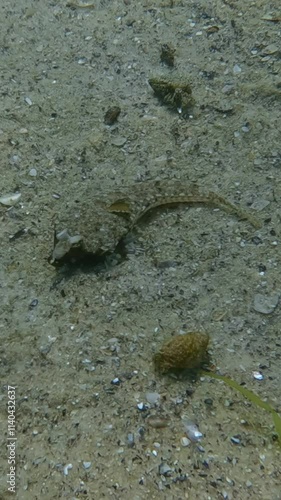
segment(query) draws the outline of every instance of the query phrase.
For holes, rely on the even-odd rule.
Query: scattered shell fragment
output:
[[[237,64],[235,64],[233,68],[233,74],[235,75],[240,74],[242,70],[240,66]]]
[[[121,147],[124,146],[127,141],[127,138],[126,137],[118,136],[120,137],[116,137],[112,139],[111,144],[117,147]]]
[[[32,106],[32,104],[33,104],[31,99],[29,97],[25,97],[24,99],[26,103],[30,106]]]
[[[84,469],[89,469],[91,466],[91,462],[83,462],[83,465]]]
[[[162,462],[159,466],[159,475],[162,475],[166,477],[170,476],[172,472],[172,470],[170,466],[168,466],[168,464],[164,462]]]
[[[161,373],[166,373],[170,371],[177,371],[186,369],[189,370],[193,370],[201,366],[207,358],[207,350],[209,341],[209,337],[206,333],[200,332],[192,332],[181,335],[177,335],[163,345],[158,353],[154,357],[155,369]]]
[[[188,418],[184,416],[182,419],[182,423],[183,423],[186,434],[190,441],[194,442],[198,442],[203,436],[203,435],[199,430],[197,425]]]
[[[181,440],[181,444],[184,448],[185,447],[189,446],[191,442],[190,439],[189,439],[186,437],[182,437]]]
[[[34,177],[38,176],[37,175],[37,171],[36,168],[31,168],[29,171],[29,176]]]
[[[263,374],[261,372],[257,371],[253,371],[252,373],[254,378],[257,380],[263,380],[264,378]]]
[[[71,470],[73,467],[74,466],[70,463],[64,466],[66,467],[63,468],[63,472],[65,476],[67,476],[70,469]]]
[[[19,201],[21,197],[21,193],[17,192],[18,193],[13,193],[4,195],[0,197],[0,202],[2,205],[9,206],[13,206]]]
[[[133,448],[135,444],[135,441],[134,434],[130,432],[130,433],[127,434],[127,444],[129,448]]]
[[[255,311],[256,311],[263,314],[270,314],[274,311],[278,304],[279,303],[280,295],[279,293],[273,293],[273,294],[269,296],[265,296],[261,294],[256,294],[255,298],[254,299],[254,307]]]
[[[56,243],[54,247],[52,257],[52,261],[54,261],[62,259],[70,250],[72,246],[78,244],[82,239],[80,235],[78,234],[74,236],[70,236],[67,229],[64,230],[56,234],[55,239],[56,237]]]

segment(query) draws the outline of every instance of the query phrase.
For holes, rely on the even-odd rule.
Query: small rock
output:
[[[111,142],[112,142],[112,145],[119,147],[120,147],[124,146],[127,141],[127,138],[123,137],[115,137],[117,138],[113,138]]]
[[[111,384],[116,385],[120,385],[120,379],[117,377],[115,378],[112,380],[111,379]]]
[[[235,66],[233,68],[233,74],[235,75],[240,74],[242,70],[241,71],[241,67],[237,64],[235,64]]]
[[[135,444],[134,435],[133,433],[128,433],[127,438],[127,443],[129,448],[133,448]]]
[[[167,463],[162,462],[159,466],[159,474],[164,476],[166,477],[171,475],[172,471],[172,470],[168,465]]]
[[[186,447],[190,445],[191,441],[186,437],[182,437],[181,440],[181,445],[184,447]]]
[[[234,92],[234,85],[230,84],[227,84],[223,87],[222,92],[227,95],[228,95]]]
[[[263,199],[259,199],[255,201],[251,204],[251,209],[258,211],[260,211],[262,210],[270,204],[270,201]]]
[[[278,304],[280,298],[280,294],[278,293],[273,293],[273,294],[269,296],[265,296],[260,294],[257,294],[254,299],[254,307],[255,311],[256,311],[263,314],[270,314],[274,311]]]
[[[83,462],[83,465],[84,469],[89,469],[91,466],[91,462]]]
[[[160,398],[160,394],[156,393],[146,393],[146,398],[147,402],[153,405],[154,405],[158,402]]]

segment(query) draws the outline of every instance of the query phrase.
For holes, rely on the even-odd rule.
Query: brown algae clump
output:
[[[192,371],[201,367],[204,362],[206,362],[208,357],[207,350],[209,342],[209,338],[208,334],[201,332],[192,332],[175,336],[163,345],[158,353],[154,357],[154,363],[157,371],[163,374],[172,371],[176,372],[182,370],[188,370]]]

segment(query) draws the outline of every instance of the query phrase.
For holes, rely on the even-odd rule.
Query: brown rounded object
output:
[[[154,357],[154,361],[157,371],[164,373],[171,371],[188,370],[194,370],[199,368],[207,359],[207,351],[209,340],[208,334],[201,332],[191,332],[181,335],[177,335],[163,345],[158,353]]]

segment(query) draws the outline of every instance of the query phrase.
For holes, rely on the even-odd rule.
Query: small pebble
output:
[[[160,394],[158,393],[146,393],[146,398],[147,402],[153,405],[154,405],[158,402],[160,398]]]
[[[257,294],[254,298],[254,307],[255,311],[256,311],[263,314],[270,314],[274,311],[278,304],[279,303],[280,295],[279,293],[273,293],[272,295],[266,296],[261,294]]]
[[[204,401],[204,403],[208,406],[212,406],[213,404],[213,400],[210,398],[206,398]]]
[[[168,465],[167,463],[163,462],[159,465],[159,474],[164,476],[166,477],[171,475],[172,471],[172,470]]]
[[[135,444],[134,435],[133,433],[128,433],[127,438],[127,443],[129,448],[135,447],[134,446]]]
[[[87,61],[88,61],[86,57],[82,57],[77,60],[77,61],[79,65],[83,65],[87,63]]]
[[[37,170],[35,168],[31,168],[29,172],[29,175],[32,177],[36,177],[37,175]]]
[[[120,137],[113,138],[111,142],[113,146],[120,147],[124,146],[127,141],[127,138],[123,137],[122,137],[118,136]]]
[[[37,306],[39,302],[38,299],[33,299],[31,303],[29,304],[29,308],[31,309],[36,307]]]
[[[237,64],[235,64],[235,66],[233,68],[233,74],[235,75],[240,74],[242,70],[241,71],[241,67]]]
[[[184,447],[186,447],[190,445],[191,441],[186,437],[182,437],[181,440],[181,445]]]
[[[263,374],[258,371],[253,371],[253,377],[257,380],[263,380],[264,378]]]
[[[91,466],[91,462],[83,462],[83,466],[85,469],[89,469]]]

